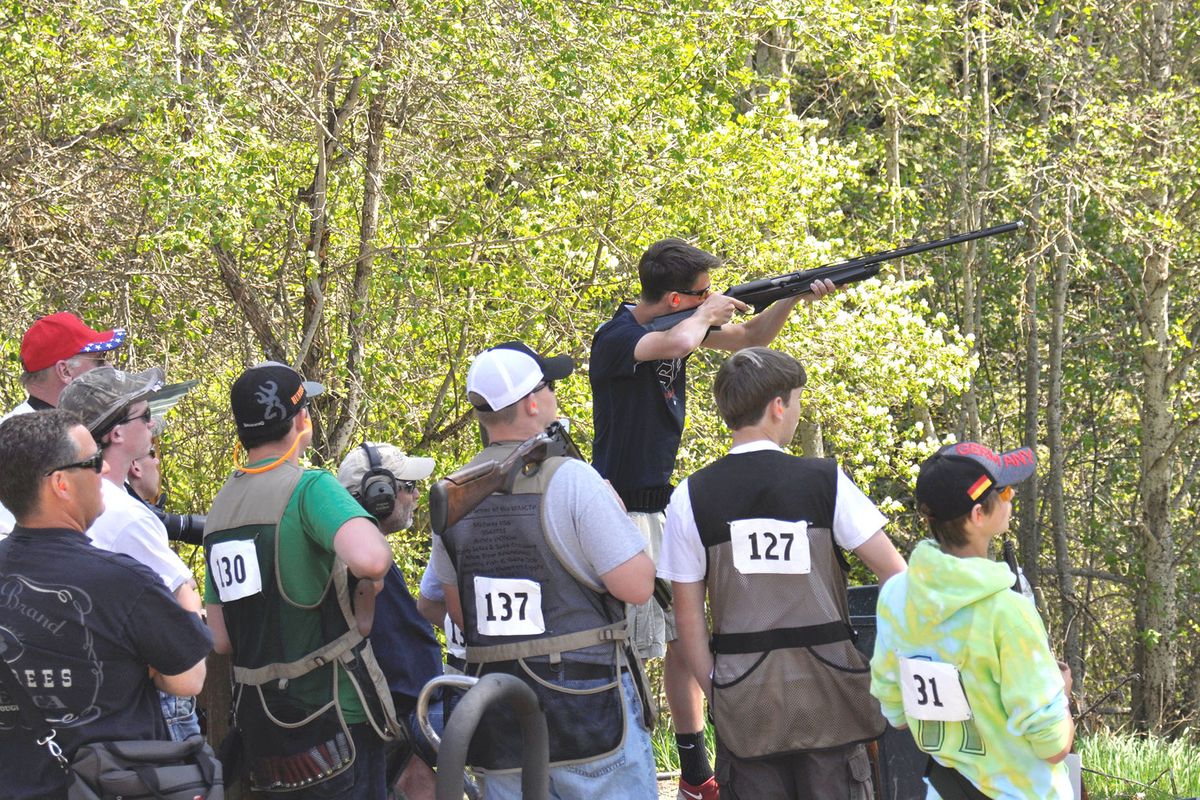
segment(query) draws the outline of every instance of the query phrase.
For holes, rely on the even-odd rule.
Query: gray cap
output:
[[[130,406],[142,400],[147,400],[162,388],[165,376],[164,371],[156,367],[137,373],[129,373],[106,365],[89,371],[72,381],[61,393],[59,407],[76,413],[95,438],[100,438],[119,423]]]

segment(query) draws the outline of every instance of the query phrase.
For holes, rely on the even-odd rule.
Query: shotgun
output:
[[[837,263],[756,280],[734,286],[726,291],[726,295],[740,300],[753,308],[753,313],[760,313],[777,300],[811,293],[810,285],[817,280],[828,279],[838,286],[865,280],[878,274],[884,262],[932,250],[1014,231],[1024,226],[1022,222],[1011,222],[928,242],[917,243],[905,247],[857,257]],[[644,326],[649,331],[666,331],[694,314],[696,309],[688,309],[656,317]]]
[[[434,483],[429,492],[429,501],[431,524],[434,532],[439,535],[462,519],[490,495],[497,492],[510,493],[518,476],[532,465],[539,464],[552,456],[564,456],[584,460],[578,448],[561,422],[556,421],[540,433],[523,442],[503,461],[490,460],[459,470]]]

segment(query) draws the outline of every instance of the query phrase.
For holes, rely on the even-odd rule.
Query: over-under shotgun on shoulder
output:
[[[525,470],[553,456],[565,456],[583,460],[583,457],[564,426],[556,421],[539,434],[523,442],[504,461],[490,460],[460,470],[434,483],[429,492],[431,523],[434,532],[440,535],[468,514],[490,495],[497,492],[510,493],[518,475]]]
[[[778,300],[810,293],[810,286],[815,281],[829,278],[837,287],[864,280],[876,275],[884,262],[940,248],[1010,232],[1022,228],[1022,222],[1010,222],[929,242],[919,243],[900,248],[862,256],[828,265],[752,281],[734,286],[726,291],[726,295],[740,300],[753,308],[754,313],[759,313]],[[656,317],[644,326],[648,331],[667,331],[695,313],[695,308]]]

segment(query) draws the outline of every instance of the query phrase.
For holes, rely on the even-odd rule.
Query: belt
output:
[[[563,662],[556,666],[543,662],[526,662],[522,665],[517,661],[494,662],[488,665],[487,672],[503,671],[520,676],[523,668],[546,681],[573,680],[615,680],[615,667],[611,665],[597,664],[582,662]]]
[[[669,503],[674,487],[670,485],[665,486],[624,490],[618,490],[618,494],[625,506],[627,511],[634,512],[652,513],[663,511]]]

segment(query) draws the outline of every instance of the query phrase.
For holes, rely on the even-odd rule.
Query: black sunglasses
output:
[[[414,492],[417,486],[417,481],[413,480],[405,480],[395,479],[395,485],[398,491],[401,491],[410,494]]]
[[[712,290],[712,286],[711,283],[702,289],[693,290],[689,289],[680,289],[675,291],[679,294],[698,297],[706,297]]]
[[[140,420],[148,424],[152,421],[152,411],[148,405],[144,412],[138,415],[124,418],[118,421],[114,426],[130,423]]]
[[[546,387],[551,393],[555,392],[555,380],[541,380],[533,389],[529,394],[533,394]]]
[[[97,450],[92,457],[85,460],[64,465],[59,466],[44,473],[44,476],[49,476],[58,471],[62,471],[74,469],[90,469],[97,473],[101,473],[103,468],[103,450]]]

